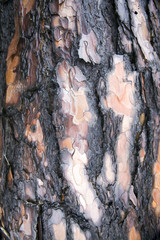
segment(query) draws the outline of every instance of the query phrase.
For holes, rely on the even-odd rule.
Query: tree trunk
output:
[[[115,240],[119,239],[140,240],[160,239],[160,129],[159,125],[160,93],[160,6],[158,0],[84,0],[7,0],[0,1],[0,30],[1,34],[0,59],[0,212],[0,239],[49,240],[92,240],[100,239]]]

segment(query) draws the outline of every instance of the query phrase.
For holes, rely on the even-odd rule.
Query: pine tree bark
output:
[[[18,240],[52,239],[57,240],[86,240],[90,239],[113,240],[121,239],[138,240],[160,239],[160,128],[159,124],[160,94],[160,6],[158,1],[154,0],[84,0],[24,0],[6,1],[2,0],[0,4],[0,102],[0,238]]]

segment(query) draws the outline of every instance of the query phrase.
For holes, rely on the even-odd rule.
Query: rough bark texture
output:
[[[141,240],[160,239],[160,131],[159,120],[160,98],[160,6],[158,0],[84,0],[3,0],[0,4],[0,180],[0,239],[75,240],[100,239],[114,240],[118,239]]]

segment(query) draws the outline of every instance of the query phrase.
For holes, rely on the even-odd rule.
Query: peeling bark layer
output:
[[[160,239],[160,133],[159,120],[160,98],[160,7],[158,1],[130,0],[99,1],[57,0],[21,0],[11,1],[1,1],[0,6],[0,53],[0,204],[0,238],[17,240],[36,239],[74,240],[107,239],[111,240],[124,239],[133,240]]]

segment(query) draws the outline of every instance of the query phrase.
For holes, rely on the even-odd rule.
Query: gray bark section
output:
[[[29,12],[26,20],[27,30],[20,37],[21,61],[19,71],[24,82],[27,75],[28,67],[27,52],[30,48],[32,42],[36,37],[43,45],[36,54],[38,61],[36,69],[36,83],[21,94],[18,106],[5,106],[5,79],[7,50],[14,32],[14,13],[19,2],[4,1],[0,2],[0,27],[1,31],[0,62],[0,132],[2,136],[0,140],[3,144],[3,150],[1,162],[0,204],[4,211],[0,224],[8,233],[12,239],[54,239],[53,233],[49,227],[52,209],[59,209],[63,211],[66,221],[67,239],[72,239],[71,228],[71,221],[77,223],[84,232],[89,231],[91,235],[90,239],[116,239],[128,239],[127,220],[131,211],[135,212],[135,225],[140,233],[142,240],[160,238],[158,224],[158,220],[152,207],[153,165],[157,158],[159,131],[159,125],[156,125],[156,118],[159,122],[159,86],[155,83],[152,71],[152,65],[145,60],[144,66],[138,65],[138,56],[142,51],[131,29],[131,14],[126,0],[127,23],[122,22],[117,11],[117,4],[112,1],[82,1],[81,5],[83,14],[88,26],[95,32],[98,40],[98,52],[101,57],[101,64],[85,63],[78,55],[80,36],[74,37],[71,51],[72,65],[77,65],[86,77],[89,90],[87,97],[98,117],[96,124],[88,130],[88,142],[90,147],[89,162],[87,169],[88,176],[104,208],[105,213],[100,227],[95,227],[93,223],[85,218],[80,211],[77,201],[63,175],[63,170],[61,164],[60,151],[58,143],[59,134],[63,131],[65,120],[59,113],[61,106],[59,99],[60,90],[56,77],[56,66],[63,58],[58,52],[54,45],[53,29],[51,27],[51,21],[53,14],[49,7],[50,1],[37,1],[35,9]],[[134,187],[135,194],[139,202],[139,206],[135,207],[131,200],[126,208],[123,203],[115,198],[115,184],[109,186],[105,189],[98,185],[96,180],[100,173],[103,165],[103,157],[106,151],[110,152],[116,166],[116,141],[120,130],[122,119],[111,110],[106,111],[101,107],[100,98],[106,96],[107,86],[101,88],[101,84],[112,69],[112,58],[113,54],[123,55],[128,63],[128,68],[139,73],[136,84],[140,108],[138,114],[145,113],[145,121],[142,128],[137,120],[134,125],[132,132],[134,143],[131,148],[132,154],[130,161],[131,183]],[[26,110],[36,107],[36,113],[40,112],[40,122],[42,127],[46,149],[46,157],[49,165],[44,169],[42,160],[37,155],[35,143],[29,143],[25,136],[26,122]],[[141,1],[143,10],[148,18],[148,26],[152,36],[151,43],[158,56],[160,56],[159,37],[157,27],[154,23],[147,1]],[[32,212],[32,235],[21,238],[19,223],[21,216],[21,203]],[[146,153],[144,164],[140,164],[139,153],[142,143],[142,132],[146,137]],[[123,34],[132,42],[132,53],[127,53],[120,39]],[[46,192],[42,198],[38,192],[37,178],[42,178]],[[142,71],[144,78],[144,87],[146,102],[144,99],[140,75]],[[25,189],[28,185],[33,191],[33,197],[27,196]],[[8,183],[8,176],[10,169],[13,176],[13,183]],[[8,239],[5,232],[1,230],[1,238]],[[154,1],[159,16],[159,2]],[[45,23],[44,30],[40,26],[43,19]],[[124,211],[124,220],[121,216],[121,211]],[[110,197],[106,194],[110,191]],[[112,138],[110,132],[114,133]]]

